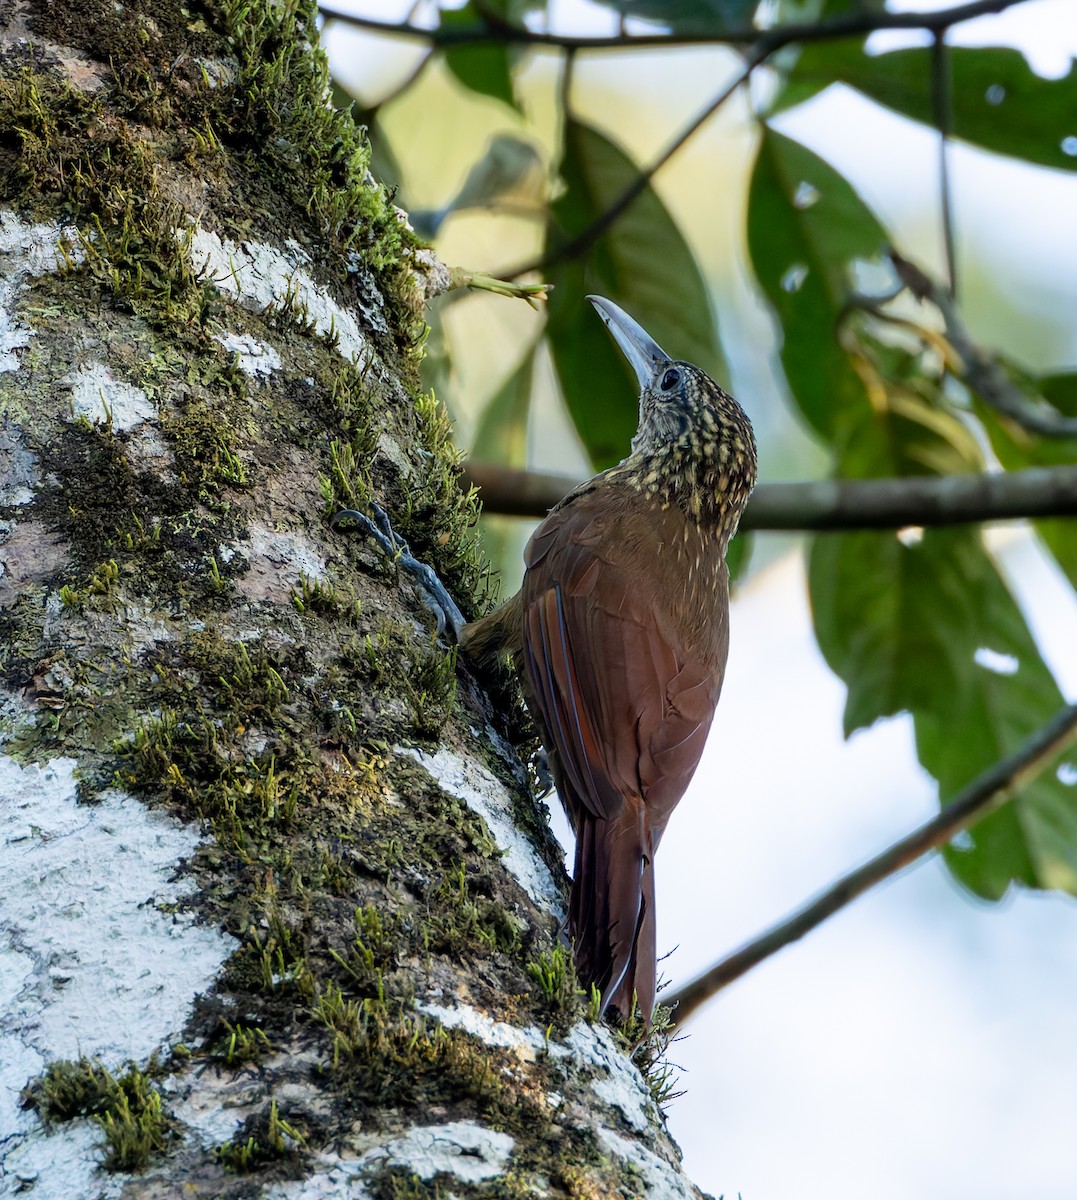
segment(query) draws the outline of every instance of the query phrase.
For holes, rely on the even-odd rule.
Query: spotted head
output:
[[[588,296],[635,372],[640,385],[639,422],[629,455],[611,474],[648,493],[664,505],[676,503],[697,523],[714,527],[727,538],[732,536],[757,478],[757,452],[750,419],[738,403],[698,366],[670,358],[635,320],[608,299]]]

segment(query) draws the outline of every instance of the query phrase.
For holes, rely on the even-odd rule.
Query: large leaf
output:
[[[752,15],[757,5],[757,0],[597,0],[598,3],[623,15],[658,22],[675,32],[717,33],[730,29],[738,29],[750,24]]]
[[[484,408],[479,420],[471,449],[472,456],[477,459],[511,467],[525,467],[527,458],[527,438],[532,389],[532,380],[535,352],[533,346],[522,362],[510,375]]]
[[[638,383],[586,298],[587,293],[601,294],[621,305],[673,356],[697,363],[724,384],[728,376],[718,343],[706,285],[694,255],[667,209],[649,186],[587,249],[554,263],[546,278],[555,286],[549,298],[549,339],[566,405],[593,463],[602,468],[620,460],[627,452],[637,424]],[[574,119],[566,123],[561,174],[566,189],[552,206],[546,253],[555,253],[599,219],[639,176],[639,168],[607,136]]]
[[[756,275],[782,322],[782,361],[795,400],[810,424],[824,436],[833,436],[844,413],[866,405],[865,388],[837,339],[837,323],[853,284],[852,273],[855,263],[879,258],[886,242],[885,232],[845,178],[804,146],[765,126],[752,181],[749,203],[748,240]]]
[[[514,91],[511,68],[511,48],[505,43],[488,42],[447,47],[444,52],[445,63],[454,76],[468,89],[497,99],[520,111],[520,107]],[[457,10],[445,10],[441,12],[441,25],[447,29],[472,28],[477,24],[475,14],[468,8]]]
[[[811,557],[810,584],[819,645],[829,664],[847,683],[846,731],[905,710],[913,714],[920,762],[939,782],[941,797],[951,797],[984,769],[1011,752],[1062,705],[1061,694],[1042,660],[1021,614],[973,530],[928,530],[918,544],[904,545],[895,535],[866,533],[816,538]],[[954,873],[976,893],[995,900],[1014,882],[1077,892],[1077,793],[1047,772],[1015,800],[975,827],[960,847],[946,850]]]
[[[976,530],[929,530],[918,540],[877,533],[817,537],[811,552],[809,582],[817,640],[826,660],[847,685],[846,734],[903,711],[913,714],[920,763],[937,779],[944,800],[1015,748],[1057,710],[1063,700],[1024,620]],[[1046,775],[1017,799],[975,827],[966,842],[945,852],[955,874],[978,894],[997,899],[1012,882],[1077,891],[1077,791]],[[964,426],[943,409],[942,396],[923,377],[915,397],[904,384],[889,383],[875,405],[847,427],[839,447],[839,467],[845,475],[906,475],[933,471],[947,474],[983,468],[982,451]]]
[[[985,149],[1049,167],[1077,171],[1077,124],[1077,67],[1072,67],[1064,78],[1049,80],[1034,74],[1022,54],[1015,49],[948,47],[952,84],[951,134]],[[926,46],[867,56],[860,40],[808,44],[800,56],[779,102],[785,107],[809,97],[833,82],[844,82],[896,112],[928,124],[934,124],[931,87],[932,49]]]
[[[507,466],[522,467],[526,465],[528,425],[531,403],[535,350],[533,345],[521,363],[508,377],[483,410],[472,442],[471,453],[474,458]],[[521,577],[523,544],[531,527],[515,518],[503,518],[485,514],[479,526],[482,550],[500,576],[503,595],[511,594]]]
[[[1018,427],[1010,420],[1002,418],[993,410],[980,403],[977,412],[1000,462],[1008,471],[1031,467],[1047,467],[1077,463],[1077,438],[1037,437]],[[1077,588],[1077,521],[1069,518],[1041,518],[1032,523],[1038,534],[1072,584]],[[1029,380],[1030,403],[1035,403],[1036,397],[1041,396],[1067,417],[1077,416],[1077,374],[1065,373]],[[1011,370],[1011,377],[1019,387],[1026,379],[1018,370]]]

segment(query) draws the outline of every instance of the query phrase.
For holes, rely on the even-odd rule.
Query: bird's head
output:
[[[757,478],[757,454],[751,423],[741,406],[696,365],[670,358],[634,319],[609,300],[591,295],[590,300],[636,373],[640,386],[639,421],[630,456],[614,472],[666,503],[678,503],[698,522],[715,524],[731,536]]]

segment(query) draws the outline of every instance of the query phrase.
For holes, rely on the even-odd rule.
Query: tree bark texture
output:
[[[367,171],[367,149],[350,119],[329,109],[312,7],[295,1],[3,0],[0,7],[0,929],[0,1196],[694,1196],[643,1077],[605,1027],[589,1023],[558,936],[565,891],[560,856],[511,744],[528,736],[517,695],[502,682],[493,701],[437,641],[420,597],[364,539],[331,531],[330,513],[375,499],[473,615],[485,580],[476,550],[475,517],[441,410],[416,386],[425,300],[448,280]]]

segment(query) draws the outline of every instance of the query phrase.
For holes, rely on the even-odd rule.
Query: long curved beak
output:
[[[672,360],[637,322],[616,304],[602,297],[591,295],[586,298],[591,302],[635,372],[642,390],[651,383],[658,368]]]

